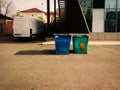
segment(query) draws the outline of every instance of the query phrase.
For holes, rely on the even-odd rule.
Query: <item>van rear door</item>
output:
[[[14,36],[25,37],[30,37],[30,25],[29,20],[23,20],[17,19],[19,20],[15,20],[14,23],[13,30],[14,28]]]

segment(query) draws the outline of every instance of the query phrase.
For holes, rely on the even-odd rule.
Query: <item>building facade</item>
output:
[[[86,21],[90,30],[91,34],[90,32],[90,39],[94,39],[109,40],[120,40],[120,0],[79,0],[79,2],[81,6],[84,16],[86,17]]]
[[[0,36],[4,35],[5,33],[6,35],[6,29],[7,31],[6,25],[6,21],[9,20],[13,20],[13,19],[2,14],[0,14]]]
[[[45,23],[47,22],[47,18],[44,11],[42,11],[36,8],[31,8],[26,10],[20,11],[20,16],[27,16],[34,17],[39,19]]]

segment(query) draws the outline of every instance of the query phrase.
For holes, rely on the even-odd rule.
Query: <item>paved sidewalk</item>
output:
[[[90,41],[89,43],[89,47],[88,54],[75,54],[73,51],[72,53],[73,49],[72,44],[70,48],[70,52],[68,55],[56,55],[55,52],[55,45],[50,45],[55,43],[52,41],[50,42],[46,42],[42,43],[45,45],[40,44],[40,42],[34,43],[20,43],[16,42],[12,43],[0,43],[0,51],[1,49],[0,56],[0,90],[120,90],[120,45],[110,45],[112,44],[119,43],[115,41],[107,41],[109,42],[104,41],[99,41],[99,43],[95,41]],[[109,43],[109,45],[97,45],[101,43],[102,44],[107,44]]]
[[[120,41],[89,41],[89,45],[120,45]],[[47,42],[43,42],[40,44],[45,45],[51,45],[55,44],[55,41],[49,41]],[[71,46],[73,44],[71,40]]]

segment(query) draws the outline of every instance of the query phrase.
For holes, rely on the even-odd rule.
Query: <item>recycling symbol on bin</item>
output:
[[[80,42],[79,46],[80,44],[80,50],[85,50],[86,44],[85,46],[85,42]]]

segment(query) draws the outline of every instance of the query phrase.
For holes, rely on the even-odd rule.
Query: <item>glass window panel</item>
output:
[[[117,0],[117,8],[120,8],[120,0]]]
[[[105,8],[116,8],[116,0],[105,0]]]
[[[107,19],[108,21],[108,19],[112,20],[116,20],[116,9],[105,9],[105,21]]]
[[[92,32],[92,9],[87,9],[86,11],[85,18],[86,16],[86,20],[88,24],[88,26],[91,32]]]
[[[93,4],[93,0],[79,0],[83,11],[85,17],[89,28],[92,33],[92,10]]]
[[[79,0],[82,7],[83,8],[92,8],[92,0]]]
[[[120,32],[120,9],[117,9],[117,32]]]
[[[92,33],[92,9],[90,8],[84,8],[83,11],[84,14],[89,28]]]
[[[93,0],[93,8],[104,8],[105,2],[105,0]]]
[[[116,30],[117,21],[116,20],[116,10],[114,9],[106,9],[105,12],[105,32],[115,32]]]

